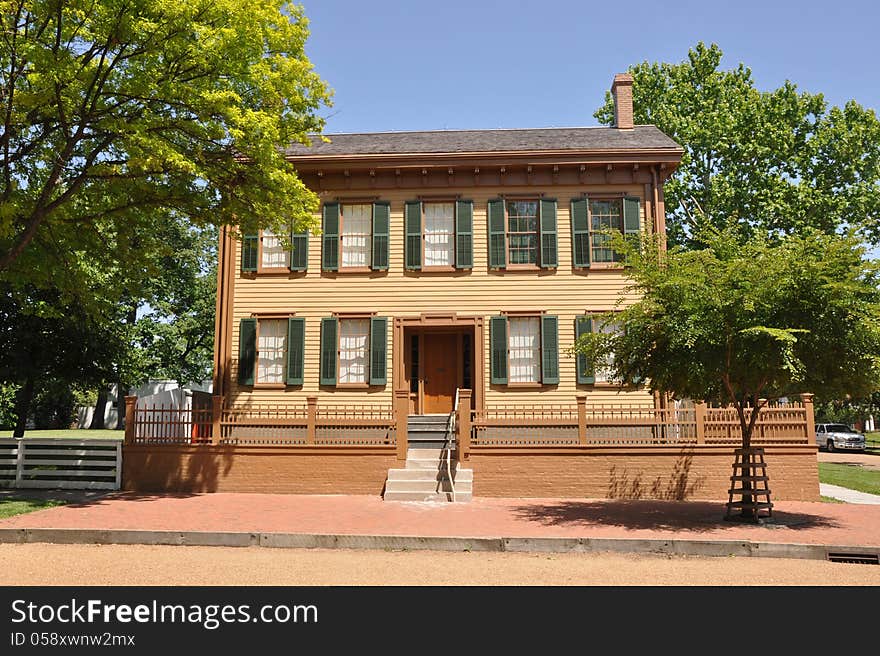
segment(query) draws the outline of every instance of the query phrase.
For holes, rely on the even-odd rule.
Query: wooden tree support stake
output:
[[[760,447],[751,447],[747,449],[736,449],[728,501],[725,519],[731,521],[742,521],[760,523],[761,519],[772,517],[772,511],[771,492],[768,486],[769,477],[767,475],[764,457],[764,449]],[[734,502],[734,496],[738,496],[740,500]],[[735,515],[733,510],[740,510],[739,514]]]

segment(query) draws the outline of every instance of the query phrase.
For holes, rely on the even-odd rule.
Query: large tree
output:
[[[851,100],[842,107],[829,106],[821,94],[802,93],[789,80],[775,90],[758,91],[749,69],[742,64],[732,69],[721,69],[722,52],[717,45],[706,46],[701,42],[689,51],[687,60],[680,63],[643,62],[628,68],[634,79],[633,90],[634,117],[637,124],[654,124],[679,142],[685,150],[682,162],[666,186],[667,223],[670,242],[694,246],[688,225],[699,217],[720,227],[735,219],[743,236],[756,230],[767,233],[793,233],[809,226],[830,234],[854,226],[866,240],[880,244],[880,124],[874,112]],[[613,105],[610,95],[594,115],[604,124],[613,123]]]
[[[309,29],[302,8],[276,0],[196,0],[178,3],[165,0],[0,0],[0,277],[17,284],[75,289],[85,283],[93,268],[109,258],[137,269],[144,246],[137,244],[136,234],[151,226],[158,212],[172,210],[197,225],[239,225],[250,232],[258,227],[311,226],[317,199],[283,157],[283,147],[292,142],[308,143],[308,134],[321,131],[320,108],[329,102],[329,90],[313,69],[303,50]]]
[[[761,408],[779,397],[820,390],[832,398],[867,395],[880,385],[880,265],[865,258],[865,251],[856,235],[827,235],[812,229],[773,240],[760,235],[743,242],[733,228],[721,230],[705,227],[697,237],[704,246],[694,251],[675,248],[665,253],[658,238],[635,244],[616,237],[616,247],[623,252],[632,284],[628,290],[641,300],[597,319],[601,322],[613,321],[619,330],[610,334],[596,333],[582,336],[575,347],[591,363],[609,363],[612,378],[620,381],[647,380],[652,390],[722,404],[734,404],[740,421],[743,449],[750,449],[754,426]]]

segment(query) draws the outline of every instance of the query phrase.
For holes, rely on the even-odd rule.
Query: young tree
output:
[[[735,218],[742,236],[753,232],[790,233],[811,227],[830,234],[854,227],[866,240],[880,244],[880,124],[874,112],[851,100],[842,107],[829,107],[821,94],[800,93],[790,81],[775,90],[757,91],[749,69],[742,64],[727,70],[720,68],[722,53],[717,45],[706,46],[701,42],[689,51],[687,60],[678,64],[644,62],[631,67],[635,123],[654,124],[684,146],[682,162],[665,186],[668,232],[671,243],[696,246],[687,228],[689,219],[701,216],[720,228]],[[604,124],[613,123],[613,104],[609,93],[605,105],[596,110],[595,117]]]
[[[309,31],[302,8],[276,0],[196,0],[176,3],[163,0],[0,0],[0,277],[17,284],[77,289],[95,264],[109,258],[137,269],[141,252],[133,237],[142,228],[152,226],[157,210],[172,210],[197,225],[241,225],[246,232],[268,225],[277,231],[312,226],[318,201],[283,157],[283,148],[293,142],[308,143],[308,134],[321,131],[323,120],[316,113],[329,102],[329,90],[313,69],[303,49]]]
[[[856,236],[829,235],[811,230],[773,240],[758,235],[743,243],[732,228],[724,230],[704,229],[697,237],[705,246],[698,250],[673,249],[665,253],[658,240],[644,240],[641,246],[618,238],[614,246],[623,252],[631,284],[627,291],[641,299],[612,315],[619,333],[583,335],[574,349],[593,363],[608,363],[613,377],[619,381],[646,380],[652,390],[715,403],[734,404],[740,421],[743,448],[748,450],[759,411],[770,401],[803,392],[820,392],[828,397],[863,396],[880,387],[880,266],[865,259],[865,251]],[[611,314],[598,319],[610,322]]]

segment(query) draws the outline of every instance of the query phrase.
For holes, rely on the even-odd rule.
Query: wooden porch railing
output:
[[[650,406],[589,405],[586,395],[577,396],[575,404],[498,406],[471,410],[471,390],[461,390],[456,420],[456,439],[459,458],[467,461],[472,447],[617,446],[644,445],[739,445],[742,437],[737,413],[731,408],[713,408],[701,403],[681,408],[657,408]],[[357,405],[319,405],[316,397],[307,397],[306,404],[225,408],[216,396],[209,407],[186,409],[163,407],[136,408],[135,397],[127,397],[125,443],[148,445],[311,446],[363,446],[396,445],[397,457],[405,460],[407,445],[408,394],[404,391],[395,397],[393,406]],[[815,444],[812,395],[804,394],[800,402],[769,405],[761,410],[753,438],[754,445],[798,445]]]

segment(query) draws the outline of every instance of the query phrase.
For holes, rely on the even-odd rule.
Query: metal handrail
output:
[[[455,483],[451,471],[451,444],[455,441],[456,419],[459,406],[459,388],[456,389],[453,408],[450,414],[447,422],[446,441],[446,464],[447,474],[450,484],[452,495],[452,501],[456,503]]]

